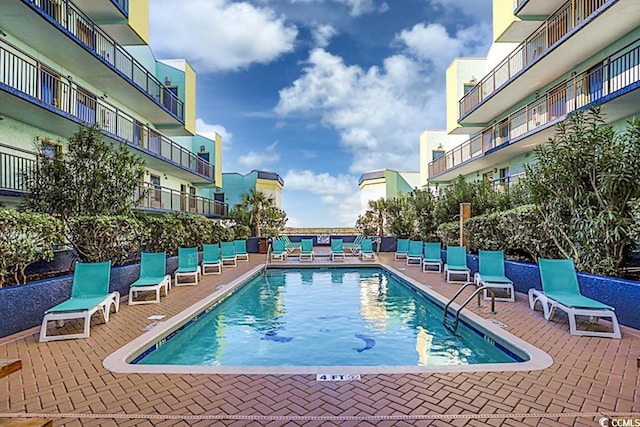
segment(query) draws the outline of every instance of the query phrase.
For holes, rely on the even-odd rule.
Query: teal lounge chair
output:
[[[200,273],[199,259],[197,246],[190,248],[178,248],[178,267],[174,273],[174,282],[175,286],[197,285]],[[184,277],[193,277],[193,281],[181,282],[179,280]]]
[[[302,261],[312,261],[314,257],[313,243],[313,239],[301,239],[301,246],[299,260]]]
[[[479,272],[474,275],[475,283],[479,286],[484,286],[501,290],[506,292],[507,297],[495,297],[495,300],[514,302],[515,296],[513,282],[505,276],[504,259],[503,251],[489,251],[479,250]],[[485,299],[489,299],[488,290],[483,291]]]
[[[287,257],[286,242],[282,240],[277,239],[273,241],[271,253],[271,261],[276,260],[285,261]]]
[[[171,285],[171,276],[166,274],[166,252],[152,253],[142,252],[141,257],[139,278],[130,285],[128,304],[130,305],[156,303],[160,303],[161,291],[164,290],[164,295],[166,296]],[[151,300],[147,299],[140,300],[136,300],[139,292],[155,292],[155,299]]]
[[[350,251],[348,252],[352,255],[357,255],[359,252],[361,248],[361,243],[363,240],[363,236],[361,235],[357,235],[354,240],[353,242],[343,242],[343,249],[346,251]]]
[[[436,272],[440,273],[442,270],[441,247],[441,242],[428,242],[424,244],[423,258],[422,261],[422,272]],[[430,269],[435,266],[437,270]]]
[[[213,244],[203,244],[203,257],[201,265],[201,271],[203,275],[216,274],[220,274],[222,270],[222,263],[220,257],[220,247],[218,243]]]
[[[470,281],[470,271],[467,265],[466,247],[462,246],[447,246],[447,261],[444,265],[444,272],[448,283],[455,283],[451,279],[451,275],[465,276],[465,283]]]
[[[571,335],[621,338],[621,333],[618,321],[613,307],[607,305],[582,295],[580,291],[574,264],[572,259],[544,259],[540,258],[539,266],[543,292],[532,288],[528,292],[530,309],[534,310],[537,301],[541,303],[546,320],[551,320],[556,308],[565,312],[569,320]],[[611,322],[612,332],[581,330],[577,328],[576,316],[587,316],[596,321],[600,318],[609,318]]]
[[[234,247],[237,261],[244,261],[248,262],[249,260],[249,256],[247,251],[246,240],[234,240]]]
[[[406,256],[406,265],[420,265],[422,261],[423,249],[423,242],[421,241],[409,240],[409,248],[408,252]]]
[[[74,271],[71,293],[71,298],[51,308],[46,311],[42,322],[39,341],[44,342],[67,339],[86,338],[90,336],[90,325],[92,314],[100,312],[106,324],[109,320],[109,316],[112,306],[118,313],[120,296],[118,292],[109,292],[109,287],[111,267],[111,261],[97,263],[76,263]],[[56,321],[60,327],[64,324],[64,320],[84,319],[83,333],[51,335],[47,335],[48,322]]]
[[[396,260],[407,258],[406,257],[409,250],[409,239],[397,239],[397,247],[394,258]]]
[[[375,258],[375,254],[373,250],[372,241],[369,239],[364,239],[360,241],[360,246],[359,255],[361,260],[369,259],[374,260]]]
[[[338,259],[345,261],[345,253],[343,247],[343,240],[341,239],[331,239],[331,260],[334,261]]]
[[[292,242],[288,236],[286,235],[282,235],[281,238],[285,241],[285,245],[286,249],[289,254],[293,253],[296,250],[300,250],[302,246],[302,242]]]
[[[237,265],[237,259],[235,251],[235,246],[234,242],[220,242],[220,254],[223,267],[227,266],[231,266],[236,267]]]

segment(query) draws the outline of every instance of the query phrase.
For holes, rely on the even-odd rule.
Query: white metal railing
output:
[[[560,83],[533,101],[500,120],[451,150],[445,152],[443,156],[429,163],[428,168],[429,178],[434,177],[465,162],[481,156],[490,150],[556,120],[564,118],[567,114],[608,98],[640,82],[640,39],[629,45],[610,56],[598,64]]]
[[[610,0],[569,0],[540,26],[537,31],[532,34],[491,71],[466,94],[459,100],[459,118],[463,117],[473,110],[497,89],[510,80],[518,73],[536,61],[547,51],[582,22],[586,20]]]
[[[78,120],[89,125],[97,124],[104,132],[123,140],[131,145],[145,150],[179,165],[212,181],[214,180],[214,166],[202,158],[166,137],[105,101],[103,96],[98,96],[74,82],[72,78],[57,72],[18,48],[0,39],[0,84],[19,92]]]

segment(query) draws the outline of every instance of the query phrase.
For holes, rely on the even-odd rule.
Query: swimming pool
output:
[[[465,317],[456,337],[442,326],[442,302],[416,287],[400,274],[384,268],[344,268],[315,269],[270,269],[266,275],[253,273],[243,278],[216,299],[201,307],[197,307],[172,327],[162,332],[150,331],[154,338],[136,348],[121,349],[105,361],[105,367],[120,372],[172,372],[269,373],[355,372],[363,373],[390,369],[397,372],[489,370],[533,369],[530,365],[539,362],[537,353],[512,342]]]

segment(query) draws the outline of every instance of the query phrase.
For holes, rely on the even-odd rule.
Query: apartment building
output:
[[[282,210],[282,191],[284,187],[284,180],[280,175],[274,172],[261,170],[253,170],[247,174],[233,173],[223,173],[223,179],[224,202],[231,208],[242,203],[242,195],[247,194],[252,190],[261,191],[264,195],[273,200],[273,205]]]
[[[1,0],[0,8],[0,203],[5,206],[16,206],[27,193],[22,177],[32,167],[39,146],[46,152],[66,149],[66,141],[83,123],[98,126],[108,141],[125,145],[145,161],[146,170],[137,195],[146,194],[139,203],[139,208],[154,212],[186,211],[217,218],[226,212],[226,205],[212,196],[222,187],[221,156],[222,139],[218,136],[212,139],[196,134],[196,74],[186,60],[157,60],[148,44],[149,32],[149,0]]]
[[[486,58],[456,58],[447,70],[447,132],[427,131],[421,144],[421,182],[423,186],[446,185],[461,176],[470,181],[489,178],[496,187],[507,187],[525,174],[525,165],[535,160],[532,152],[535,147],[545,143],[555,135],[556,125],[565,120],[570,113],[598,104],[602,105],[607,121],[615,127],[623,127],[627,121],[640,114],[640,1],[634,0],[493,0],[493,44]],[[464,134],[464,141],[455,140]]]
[[[400,195],[410,193],[419,186],[420,174],[419,172],[398,171],[389,169],[383,169],[379,170],[371,171],[362,174],[359,179],[360,199],[360,213],[363,214],[369,209],[369,201],[374,201],[382,198],[386,200],[396,198]]]

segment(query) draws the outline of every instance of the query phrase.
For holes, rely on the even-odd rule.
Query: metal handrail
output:
[[[562,7],[542,23],[540,27],[515,49],[512,53],[493,69],[467,93],[459,101],[459,117],[461,118],[465,116],[479,105],[495,91],[517,75],[521,71],[535,62],[558,42],[562,42],[564,36],[572,31],[582,23],[587,21],[589,17],[600,11],[600,7],[607,3],[607,0],[568,0]]]
[[[132,146],[157,155],[212,181],[216,178],[214,166],[197,155],[156,131],[147,125],[143,124],[94,93],[79,85],[70,78],[48,66],[11,43],[0,39],[0,85],[5,85],[43,103],[49,107],[62,112],[90,125],[95,124],[106,134],[122,139]]]
[[[459,289],[449,301],[446,305],[444,310],[443,325],[448,328],[451,327],[452,332],[455,333],[458,326],[460,313],[465,306],[477,295],[478,300],[477,307],[481,307],[481,293],[488,290],[491,294],[491,314],[495,314],[495,293],[493,289],[487,286],[478,287],[476,283],[472,282],[468,282]],[[473,292],[460,306],[455,312],[454,322],[451,326],[446,322],[449,320],[448,316],[448,309],[450,305],[461,293],[467,286],[475,286],[476,288]]]
[[[526,105],[501,118],[497,122],[477,133],[459,145],[447,151],[442,156],[428,163],[428,177],[432,178],[461,164],[483,155],[498,146],[544,126],[573,112],[607,97],[640,81],[640,40],[636,40],[601,61],[595,66],[591,66],[561,82]],[[596,87],[589,82],[601,82],[602,87]]]
[[[36,10],[52,19],[74,36],[87,49],[104,60],[108,64],[149,95],[160,105],[180,120],[184,122],[184,103],[157,78],[129,53],[102,30],[100,26],[69,0],[60,0],[54,3],[41,0],[22,0],[32,5]]]

